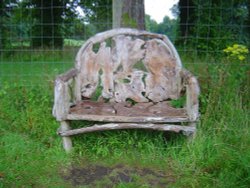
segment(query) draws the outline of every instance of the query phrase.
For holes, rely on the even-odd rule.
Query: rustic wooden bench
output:
[[[189,72],[183,68],[178,54],[174,46],[166,36],[138,30],[125,28],[111,30],[95,35],[85,42],[78,52],[76,58],[75,67],[64,74],[58,76],[55,82],[55,93],[53,112],[54,117],[61,123],[58,134],[62,136],[65,150],[68,151],[72,148],[71,136],[78,134],[96,131],[112,130],[117,129],[147,129],[167,131],[181,132],[186,135],[191,135],[195,133],[196,129],[195,125],[199,117],[198,108],[198,103],[199,87],[196,78]],[[83,120],[92,121],[96,123],[92,126],[75,129],[71,129],[69,123],[74,120]],[[185,102],[185,106],[180,108],[174,107],[171,101],[176,100],[184,96]]]

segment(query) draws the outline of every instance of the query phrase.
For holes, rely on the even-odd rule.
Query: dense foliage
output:
[[[23,46],[28,43],[28,46],[48,48],[48,47],[59,48],[63,47],[63,42],[65,38],[70,39],[78,39],[83,40],[98,32],[112,28],[112,0],[81,1],[61,0],[48,1],[32,0],[33,1],[24,0],[20,1],[16,0],[11,1],[3,1],[0,6],[0,27],[1,31],[0,36],[0,49],[16,47],[12,42],[18,42]],[[249,48],[250,42],[250,34],[249,25],[250,21],[249,4],[248,0],[227,1],[211,0],[207,1],[199,0],[189,0],[191,1],[180,0],[172,9],[176,17],[174,20],[166,16],[162,23],[158,23],[150,18],[150,16],[146,15],[146,29],[158,33],[166,34],[180,46],[187,48],[191,48],[201,54],[214,53],[221,53],[221,49],[224,49],[228,45],[235,43],[247,45]]]
[[[30,1],[26,0],[18,1],[20,0],[13,0],[11,1],[4,1],[0,5],[0,27],[1,31],[0,38],[0,49],[8,48],[7,49],[14,47],[12,42],[20,41],[23,45],[23,42],[28,42],[30,47],[40,48],[38,47],[47,48],[59,48],[63,47],[63,38],[81,39],[85,39],[97,32],[112,28],[111,27],[112,23],[112,0],[92,1],[77,1],[63,0],[46,1],[34,0]]]
[[[179,4],[180,18],[180,35],[179,42],[183,44],[189,45],[196,49],[198,53],[204,54],[211,53],[215,55],[222,49],[226,47],[226,45],[230,45],[234,42],[248,45],[250,47],[249,23],[250,17],[249,0],[231,0],[227,1],[215,0],[189,0],[191,1],[180,0],[178,6]]]
[[[162,22],[161,23],[157,23],[155,20],[151,19],[150,15],[146,15],[145,19],[146,25],[146,29],[152,32],[163,34],[167,35],[172,41],[175,41],[178,36],[177,37],[178,25],[178,20],[174,19],[171,19],[167,16],[164,17]]]

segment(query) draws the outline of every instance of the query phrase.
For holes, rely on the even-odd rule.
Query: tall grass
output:
[[[51,109],[50,107],[52,95],[47,92],[50,90],[43,88],[29,88],[12,85],[6,85],[1,88],[0,97],[0,135],[0,171],[3,177],[0,181],[0,187],[18,187],[27,186],[42,187],[45,185],[49,187],[54,187],[57,183],[62,181],[59,177],[57,167],[69,162],[65,154],[60,147],[60,141],[55,133],[56,123],[50,115]]]
[[[187,175],[182,178],[178,184],[182,185],[184,183],[190,186],[199,187],[207,186],[208,187],[247,187],[250,182],[250,152],[249,147],[250,141],[249,128],[249,85],[247,85],[249,78],[244,70],[237,69],[231,67],[227,68],[217,66],[213,73],[217,75],[218,79],[207,80],[210,84],[209,94],[207,97],[204,112],[201,117],[201,122],[199,127],[197,136],[193,142],[186,145],[186,147],[183,147],[178,156],[181,156],[180,164],[183,165],[187,173]],[[248,99],[243,99],[243,96]]]
[[[111,131],[85,134],[73,138],[74,148],[72,154],[66,155],[61,146],[61,139],[56,134],[58,124],[51,115],[51,109],[53,102],[53,85],[51,80],[47,81],[46,87],[33,84],[30,88],[8,82],[2,85],[0,91],[0,187],[66,187],[70,186],[61,179],[60,173],[64,168],[72,164],[102,163],[109,165],[124,163],[134,166],[145,166],[170,172],[176,178],[173,187],[239,187],[246,188],[250,183],[250,165],[249,104],[249,74],[246,69],[239,66],[211,65],[204,63],[192,69],[196,75],[203,75],[200,79],[201,91],[201,120],[198,126],[198,131],[196,136],[192,141],[182,136],[160,132],[136,130]],[[80,126],[76,121],[74,127]],[[88,125],[89,121],[80,123]]]

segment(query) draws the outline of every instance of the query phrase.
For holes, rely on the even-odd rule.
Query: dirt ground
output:
[[[168,187],[175,182],[175,178],[170,174],[165,173],[161,171],[156,171],[148,168],[130,167],[123,165],[117,165],[113,167],[108,167],[100,165],[90,165],[92,166],[78,167],[72,167],[66,170],[62,175],[63,179],[70,185],[73,187],[99,187],[110,188],[115,187],[122,184],[123,185],[138,186],[159,188],[164,187]]]

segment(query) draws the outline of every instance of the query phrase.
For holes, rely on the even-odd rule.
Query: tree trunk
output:
[[[145,17],[144,4],[144,0],[113,0],[113,28],[128,27],[136,28],[141,30],[145,30]]]

